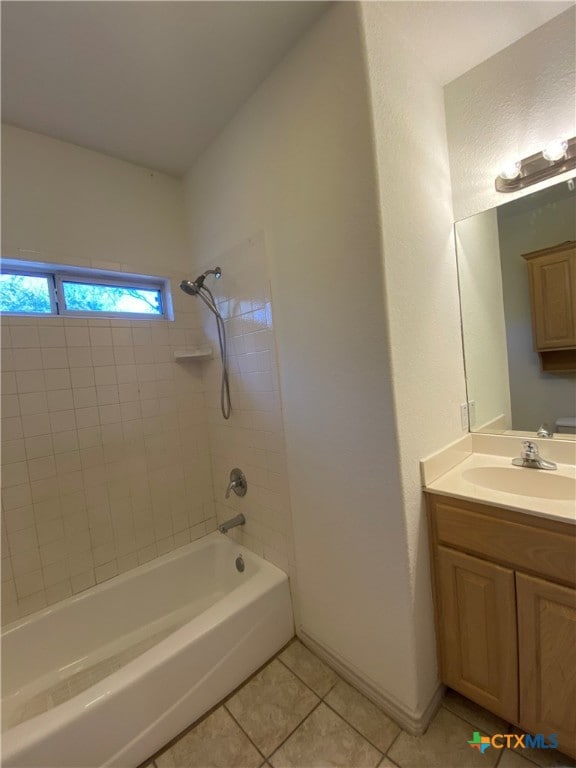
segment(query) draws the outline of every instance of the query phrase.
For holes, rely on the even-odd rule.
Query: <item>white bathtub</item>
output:
[[[238,546],[217,532],[189,545],[7,627],[2,637],[3,715],[6,725],[2,740],[2,766],[28,768],[82,768],[86,766],[118,766],[134,768],[219,701],[290,640],[293,634],[293,621],[287,576],[282,571]],[[234,561],[241,552],[245,563],[244,573],[238,572]]]

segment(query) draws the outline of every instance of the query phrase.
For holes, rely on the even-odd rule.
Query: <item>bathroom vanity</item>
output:
[[[576,757],[576,519],[576,506],[569,483],[575,483],[572,466],[559,473],[510,467],[508,458],[473,454],[435,482],[425,483],[428,513],[439,669],[442,682],[507,721],[532,734],[557,734],[561,751]],[[478,478],[494,478],[493,483],[521,482],[532,483],[540,498],[525,497],[527,509],[532,505],[536,512],[517,509],[520,489],[513,494],[488,489],[483,494]],[[512,505],[495,503],[499,494],[502,499],[513,499]],[[553,515],[542,512],[549,505]],[[540,492],[535,486],[540,480],[543,484]],[[467,499],[465,485],[471,488]],[[484,494],[490,503],[481,502]],[[544,497],[549,492],[557,498]]]

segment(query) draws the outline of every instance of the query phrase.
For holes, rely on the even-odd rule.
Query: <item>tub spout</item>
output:
[[[226,533],[232,528],[239,526],[244,525],[246,521],[244,515],[241,513],[236,516],[226,521],[218,526],[218,530],[222,533]]]

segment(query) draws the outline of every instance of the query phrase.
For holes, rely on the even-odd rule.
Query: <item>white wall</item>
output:
[[[362,12],[367,66],[371,93],[382,232],[382,252],[391,357],[391,381],[395,406],[394,416],[400,457],[403,522],[406,540],[398,540],[409,575],[410,625],[402,640],[411,659],[410,671],[400,667],[393,670],[386,684],[403,689],[403,697],[413,712],[423,712],[437,686],[434,636],[425,515],[419,475],[419,459],[461,436],[459,406],[465,399],[455,254],[453,242],[449,175],[442,87],[430,78],[426,64],[395,27],[387,3],[363,3]]]
[[[2,201],[2,256],[18,258],[18,249],[36,250],[68,261],[100,263],[130,264],[141,270],[153,270],[185,268],[187,264],[185,220],[184,216],[182,182],[170,176],[122,161],[73,145],[10,126],[2,125],[3,156],[2,161],[3,183],[7,192]]]
[[[198,161],[187,177],[190,235],[194,257],[202,264],[254,234],[264,232],[271,277],[297,566],[299,629],[316,639],[398,707],[413,714],[416,702],[415,605],[411,595],[389,359],[389,344],[384,307],[379,229],[370,118],[360,31],[354,5],[336,3],[272,74]],[[408,427],[417,446],[409,457],[412,495],[421,527],[417,461],[421,453],[454,437],[451,417],[446,422],[445,401],[451,399],[456,366],[450,364],[437,385],[433,378],[446,364],[445,348],[452,344],[459,350],[457,331],[445,334],[446,316],[452,322],[453,300],[446,303],[435,296],[422,318],[437,311],[438,318],[415,349],[415,335],[422,330],[412,314],[411,289],[399,286],[395,302],[404,303],[406,334],[396,328],[397,344],[411,350],[408,365],[421,384],[405,381],[408,391],[440,400],[436,413],[425,412],[437,432],[433,439],[420,441],[422,406]],[[450,234],[449,223],[438,238],[427,243],[426,258],[435,271],[427,282],[436,282],[436,266],[443,264]],[[434,679],[434,644],[430,626],[430,591],[426,580],[427,656]],[[433,337],[438,356],[428,349],[423,362],[417,357]],[[442,199],[443,219],[449,220],[449,205]],[[408,229],[420,220],[416,212],[407,223]]]
[[[494,182],[503,162],[511,156],[525,157],[541,150],[547,142],[561,135],[568,137],[576,135],[576,59],[575,55],[576,9],[571,8],[446,86],[445,95],[451,173],[455,219],[459,220],[556,182],[547,182],[513,194],[496,193]]]
[[[2,327],[2,608],[4,621],[13,620],[112,577],[202,535],[215,527],[202,374],[196,363],[175,364],[172,352],[200,338],[199,317],[193,301],[176,289],[186,258],[182,182],[84,149],[15,128],[3,128],[3,256],[153,274],[173,279],[175,321],[111,320],[62,317],[4,317]]]
[[[504,305],[497,211],[490,210],[459,222],[456,227],[456,243],[458,255],[460,292],[468,397],[475,402],[475,421],[470,426],[475,430],[499,417],[504,416],[503,428],[511,429],[510,385],[508,379],[508,362]]]

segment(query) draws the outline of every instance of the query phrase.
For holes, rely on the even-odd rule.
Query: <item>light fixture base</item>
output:
[[[566,153],[564,157],[552,162],[544,158],[541,151],[521,160],[521,172],[519,176],[513,179],[505,179],[498,175],[495,181],[495,187],[498,192],[508,193],[516,191],[566,172],[576,169],[576,137],[568,139]]]

